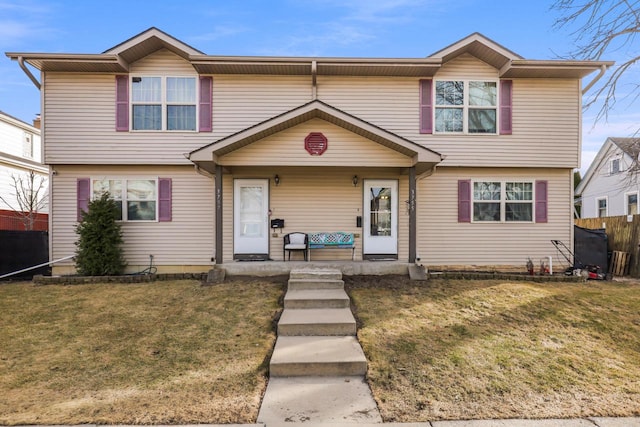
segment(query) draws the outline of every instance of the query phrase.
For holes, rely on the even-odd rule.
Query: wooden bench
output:
[[[315,232],[315,233],[308,233],[309,255],[308,259],[311,260],[310,255],[310,249],[352,249],[352,260],[354,260],[355,254],[355,244],[354,233],[338,232]]]

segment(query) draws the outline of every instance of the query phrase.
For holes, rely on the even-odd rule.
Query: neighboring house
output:
[[[43,164],[42,147],[39,125],[40,119],[34,119],[34,125],[30,125],[1,111],[0,112],[0,230],[22,230],[29,229],[43,231],[48,229],[48,220],[46,199],[48,192],[46,185],[48,179],[48,168]],[[23,192],[19,184],[21,179],[27,191],[35,188],[29,184],[31,171],[33,172],[36,186],[44,181],[45,187],[40,189],[38,201],[44,199],[40,206],[34,206],[34,212],[22,211],[18,197],[21,193],[29,197],[27,192]],[[30,221],[25,221],[26,217],[30,217]]]
[[[639,193],[640,187],[638,178],[637,161],[640,150],[640,138],[625,138],[609,137],[598,152],[575,191],[581,206],[581,218],[590,218],[638,214]]]
[[[282,259],[284,232],[344,231],[356,234],[355,260],[392,259],[412,263],[418,258],[427,265],[524,266],[528,257],[543,258],[554,252],[550,239],[572,243],[572,174],[580,155],[582,78],[613,63],[596,61],[527,60],[477,33],[422,59],[209,56],[157,29],[152,28],[100,54],[6,53],[21,63],[42,91],[45,161],[53,170],[51,193],[51,257],[57,259],[73,254],[78,216],[92,198],[106,190],[121,204],[125,255],[131,272],[144,267],[152,254],[160,272],[207,271],[213,262],[221,264],[243,259]],[[317,250],[312,259],[351,259],[351,251]],[[74,272],[73,263],[55,265],[53,274]],[[270,219],[284,219],[284,230],[270,230]],[[40,83],[26,68],[27,64],[41,71]]]

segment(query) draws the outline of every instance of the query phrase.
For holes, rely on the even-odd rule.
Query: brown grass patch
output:
[[[587,284],[433,280],[419,285],[403,277],[346,279],[360,326],[358,335],[369,361],[368,379],[385,421],[410,422],[433,420],[503,418],[552,418],[602,416],[638,416],[640,412],[640,283],[587,282]]]
[[[282,294],[284,281],[245,279],[228,281],[220,285],[204,287],[195,281],[158,282],[143,284],[106,284],[67,286],[34,286],[29,283],[0,285],[0,391],[0,424],[159,424],[210,423],[255,423],[262,394],[266,386],[267,360],[275,340],[273,320],[280,310],[278,301]]]

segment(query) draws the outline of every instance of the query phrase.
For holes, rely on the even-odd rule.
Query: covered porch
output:
[[[283,259],[283,237],[288,233],[344,232],[354,234],[355,255],[338,250],[317,250],[313,258],[321,261],[383,259],[411,263],[416,259],[416,184],[418,177],[430,175],[441,160],[441,155],[426,148],[319,101],[314,101],[194,151],[188,156],[199,171],[210,174],[214,181],[215,201],[215,263],[227,265],[239,261],[279,261]]]

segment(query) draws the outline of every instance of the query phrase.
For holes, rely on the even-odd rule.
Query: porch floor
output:
[[[287,261],[238,261],[214,265],[214,268],[225,270],[226,275],[231,276],[237,275],[268,276],[288,275],[292,269],[332,269],[339,270],[345,275],[389,275],[393,274],[402,275],[408,275],[409,263],[396,261]]]

